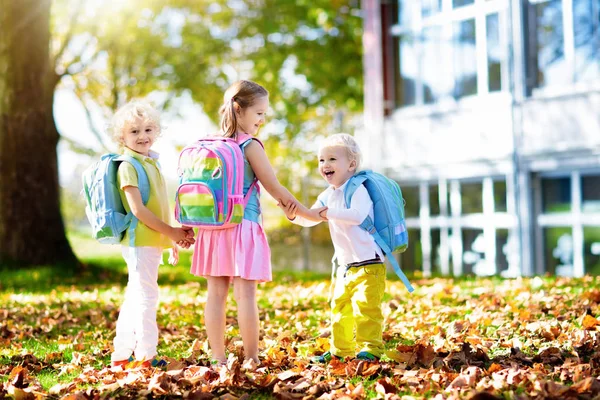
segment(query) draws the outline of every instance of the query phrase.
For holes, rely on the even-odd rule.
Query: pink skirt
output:
[[[244,279],[265,282],[272,280],[271,267],[271,253],[264,230],[260,224],[244,219],[241,224],[229,229],[217,230],[198,230],[192,260],[191,273],[198,276],[218,276],[239,277]]]

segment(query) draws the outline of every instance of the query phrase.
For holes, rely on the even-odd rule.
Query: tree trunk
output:
[[[66,237],[60,207],[57,154],[58,135],[53,116],[53,96],[57,80],[49,57],[49,24],[51,0],[0,0],[0,265],[51,265],[70,269],[78,263]]]

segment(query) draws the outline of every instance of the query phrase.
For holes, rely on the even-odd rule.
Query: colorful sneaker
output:
[[[135,360],[127,364],[124,368],[125,369],[148,368],[161,368],[166,366],[167,365],[167,361],[159,358],[154,357],[153,359],[140,361]]]
[[[358,353],[356,357],[357,360],[362,360],[366,361],[375,362],[379,361],[379,357],[376,356],[366,351],[362,351]]]
[[[134,358],[132,354],[127,360],[111,361],[111,367],[115,367],[120,366],[124,368],[129,363],[133,362],[134,360]]]
[[[334,355],[329,351],[328,351],[323,354],[318,356],[316,356],[311,359],[312,363],[328,364],[334,358],[339,361],[344,362],[344,358]]]

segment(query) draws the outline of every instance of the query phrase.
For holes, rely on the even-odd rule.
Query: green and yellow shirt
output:
[[[147,174],[150,187],[150,194],[146,207],[160,219],[165,223],[170,225],[170,214],[165,180],[161,172],[158,162],[158,154],[151,151],[149,157],[144,156],[125,147],[123,154],[129,155],[139,160]],[[149,246],[153,247],[168,248],[172,247],[172,241],[166,236],[156,231],[145,225],[142,221],[138,221],[138,225],[135,229],[135,247]],[[120,190],[120,195],[126,211],[130,212],[130,207],[126,198],[123,188],[127,186],[138,187],[138,177],[135,168],[130,164],[126,162],[122,162],[118,169],[118,182]],[[129,244],[129,235],[127,231],[121,243],[124,244]]]

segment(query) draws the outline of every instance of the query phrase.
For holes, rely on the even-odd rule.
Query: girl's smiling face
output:
[[[125,125],[124,129],[123,138],[122,136],[124,146],[134,151],[147,157],[151,147],[154,143],[158,134],[158,129],[152,121],[147,121],[139,117],[133,121]]]
[[[250,135],[255,136],[258,132],[259,128],[265,123],[265,118],[269,105],[269,100],[268,96],[262,96],[257,98],[256,97],[254,104],[244,109],[239,109],[237,112],[238,131],[244,132]]]
[[[319,171],[322,177],[331,185],[336,189],[343,185],[356,171],[356,161],[349,159],[347,149],[342,146],[333,146],[331,147],[325,147],[319,150]]]

